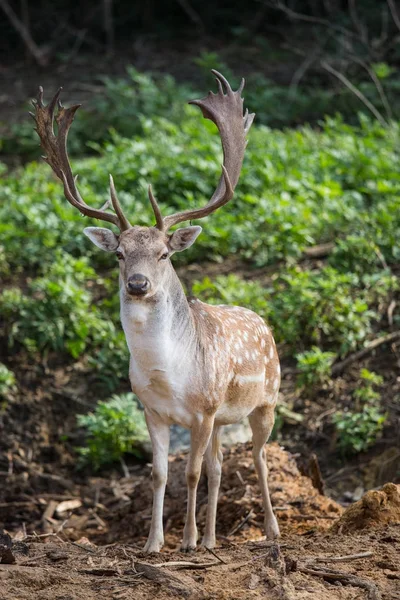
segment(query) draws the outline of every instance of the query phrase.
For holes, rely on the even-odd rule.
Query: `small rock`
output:
[[[12,551],[12,541],[10,536],[4,532],[0,532],[0,564],[13,564],[16,560],[14,555]]]
[[[252,573],[249,578],[247,587],[251,590],[255,590],[258,586],[260,581],[260,577],[257,575],[253,573]]]

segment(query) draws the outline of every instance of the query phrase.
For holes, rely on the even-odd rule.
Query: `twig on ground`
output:
[[[86,545],[78,543],[79,542],[70,542],[75,546],[76,546],[81,549],[86,551],[87,552],[91,553],[96,554],[96,550]]]
[[[129,478],[130,476],[129,470],[123,458],[121,456],[120,458],[120,462],[124,477],[125,478]]]
[[[168,588],[173,592],[177,593],[184,597],[189,597],[193,596],[195,592],[202,594],[202,591],[200,587],[193,579],[187,576],[181,576],[179,577],[174,574],[165,571],[156,566],[145,563],[135,562],[135,569],[137,573],[141,573],[148,579],[160,585]]]
[[[373,556],[373,552],[369,551],[365,552],[356,554],[339,556],[325,557],[311,557],[310,561],[323,562],[348,562],[354,560],[371,557]]]
[[[321,495],[325,495],[325,486],[324,482],[320,468],[317,455],[313,452],[310,457],[308,468],[310,478],[314,487],[318,490]]]
[[[312,568],[306,567],[298,567],[298,571],[306,574],[322,578],[329,581],[337,581],[344,585],[349,585],[361,588],[367,590],[367,600],[381,600],[382,597],[376,585],[372,582],[344,572],[329,570],[324,570],[317,567]]]
[[[213,549],[209,548],[206,547],[206,550],[214,556],[219,562],[223,564],[227,564],[226,561],[221,558]]]
[[[228,533],[228,537],[232,536],[233,535],[242,529],[242,528],[248,521],[250,519],[254,517],[254,514],[252,510],[251,509],[241,522],[236,526]]]
[[[242,476],[240,472],[240,470],[239,472],[237,469],[236,474],[240,482],[244,487],[245,485],[245,481],[244,481]]]
[[[49,531],[52,527],[53,516],[56,509],[58,505],[58,502],[54,500],[50,500],[47,505],[45,510],[42,516],[42,520],[43,526],[45,533],[49,533],[53,531]]]
[[[349,356],[341,362],[336,363],[332,366],[331,373],[332,375],[336,375],[344,371],[347,367],[353,363],[358,361],[368,355],[371,351],[384,344],[396,341],[396,340],[400,339],[400,331],[396,331],[394,332],[376,339],[370,342],[366,347],[355,353]]]
[[[151,565],[151,566],[159,568],[167,568],[190,569],[204,569],[222,564],[222,561],[218,560],[216,561],[200,563],[185,561],[173,561],[155,564]],[[150,564],[148,563],[141,563],[144,564]]]
[[[43,553],[36,555],[36,556],[25,559],[22,560],[18,562],[18,565],[25,566],[40,559],[45,558],[47,555],[47,553]]]

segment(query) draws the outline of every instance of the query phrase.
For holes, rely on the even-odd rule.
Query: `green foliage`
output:
[[[316,130],[309,127],[280,131],[256,124],[251,129],[242,175],[233,202],[202,223],[204,230],[196,245],[173,258],[176,265],[224,261],[226,257],[238,257],[245,279],[232,274],[196,282],[192,291],[205,301],[248,306],[268,321],[281,348],[281,354],[298,358],[301,385],[317,385],[327,381],[331,360],[366,344],[376,328],[382,329],[381,308],[399,289],[390,269],[400,261],[400,171],[400,128],[394,121],[388,129],[362,115],[354,127],[339,118],[327,118]],[[97,223],[83,217],[63,199],[62,188],[46,164],[33,162],[11,173],[0,163],[0,277],[5,283],[0,295],[0,334],[11,353],[22,347],[43,357],[52,352],[71,360],[80,357],[96,390],[112,393],[127,376],[128,352],[120,325],[116,259],[94,247],[82,234],[83,226]],[[86,151],[88,138],[95,156],[73,159],[73,171],[79,174],[79,189],[87,204],[100,207],[108,197],[108,173],[113,173],[123,207],[134,223],[152,225],[154,220],[145,190],[151,181],[164,214],[208,202],[220,175],[221,148],[214,124],[202,118],[197,107],[183,105],[183,99],[197,96],[167,77],[155,78],[130,70],[128,79],[104,80],[106,91],[75,118],[71,140],[75,153]],[[287,101],[264,82],[248,81],[246,103],[251,110],[260,109],[261,121],[272,106],[287,120]],[[361,419],[380,425],[372,415],[380,415],[374,382],[367,384],[363,381],[353,398],[369,410],[355,409],[348,431]],[[326,262],[299,261],[310,246],[333,241],[334,248]],[[206,70],[217,57],[202,54],[197,64]],[[267,267],[258,280],[255,269]]]
[[[117,131],[127,137],[142,133],[142,117],[164,116],[177,123],[180,118],[182,106],[193,95],[193,90],[183,85],[177,86],[171,75],[161,75],[155,76],[138,72],[134,67],[127,67],[127,77],[121,78],[100,77],[99,82],[102,86],[102,92],[94,94],[91,100],[80,109],[76,120],[69,136],[68,144],[71,155],[81,154],[97,148],[96,143],[101,143],[110,138],[112,131]],[[32,109],[26,106],[26,122],[11,125],[6,136],[0,145],[0,150],[6,154],[16,153],[37,159],[40,155],[37,135],[34,131],[31,119],[28,118],[28,110]],[[45,90],[48,101],[55,90]],[[64,99],[69,91],[64,90]]]
[[[89,340],[99,341],[111,333],[113,326],[102,319],[92,303],[92,297],[82,284],[87,277],[94,277],[94,272],[87,264],[86,258],[75,259],[59,250],[56,254],[56,260],[45,276],[32,280],[28,285],[26,294],[17,288],[6,289],[0,296],[0,310],[11,325],[8,330],[8,340],[11,347],[17,342],[26,347],[30,352],[57,351],[65,351],[75,358],[81,355],[87,347]]]
[[[93,469],[97,470],[122,458],[124,454],[129,453],[139,457],[142,456],[141,444],[148,439],[146,426],[143,412],[139,409],[136,398],[132,393],[121,395],[115,395],[108,401],[98,403],[94,411],[84,415],[78,415],[78,424],[86,430],[86,443],[84,447],[77,448],[82,465],[90,465]]]
[[[338,411],[334,416],[333,421],[339,436],[338,439],[338,445],[343,454],[347,455],[365,451],[375,443],[381,432],[387,416],[381,413],[379,407],[372,405],[366,405],[362,412],[344,411]]]
[[[361,385],[354,391],[355,405],[355,410],[339,411],[333,415],[332,420],[338,434],[338,445],[343,454],[347,455],[365,451],[376,442],[383,428],[385,422],[387,418],[387,414],[382,412],[380,406],[381,395],[378,391],[374,390],[373,386],[381,386],[383,382],[383,378],[375,373],[371,372],[366,369],[362,369],[360,373],[360,380]]]
[[[297,380],[298,385],[308,388],[312,388],[318,385],[320,386],[330,380],[332,364],[336,357],[336,354],[332,352],[323,352],[320,348],[313,346],[310,350],[297,355],[298,369],[300,373]]]
[[[14,373],[10,370],[4,364],[0,362],[0,398],[4,398],[8,394],[15,388],[16,380]]]
[[[342,355],[354,348],[365,340],[371,332],[373,323],[379,319],[379,313],[371,306],[399,285],[394,277],[380,274],[378,277],[366,276],[362,278],[355,274],[343,274],[330,267],[313,271],[304,271],[299,268],[285,269],[276,275],[272,287],[265,289],[257,282],[244,281],[234,275],[217,277],[213,283],[207,278],[193,286],[193,293],[208,302],[244,305],[254,310],[272,325],[278,342],[284,342],[288,350],[292,353],[301,345],[305,348],[317,344],[329,349],[335,349],[335,353]]]
[[[196,66],[198,81],[195,86],[188,84],[177,83],[172,76],[164,74],[141,73],[132,66],[128,67],[126,75],[118,78],[100,77],[101,91],[93,94],[80,110],[69,137],[69,148],[72,155],[87,154],[97,150],[115,134],[128,138],[138,135],[142,137],[144,121],[165,118],[168,122],[180,125],[183,117],[182,108],[189,99],[204,95],[204,88],[216,86],[210,69],[221,70],[234,87],[239,85],[240,78],[236,72],[229,68],[218,53],[205,51],[192,60]],[[295,88],[277,84],[265,77],[264,73],[254,72],[247,77],[245,98],[247,106],[256,114],[256,122],[263,125],[282,128],[306,123],[317,124],[326,117],[335,118],[340,114],[346,121],[356,125],[359,118],[369,118],[371,113],[346,86],[329,88],[325,85],[316,86],[314,80],[311,86],[301,84]],[[37,137],[27,113],[31,108],[26,104],[26,121],[11,124],[1,123],[0,153],[33,159],[41,155]],[[385,87],[387,101],[398,119],[396,100],[400,89],[400,81],[392,76],[395,70],[386,63],[374,63],[372,69]],[[367,76],[366,80],[354,81],[360,90],[386,118],[385,106],[375,85]],[[45,90],[49,98],[55,90]],[[269,47],[268,56],[273,51]]]

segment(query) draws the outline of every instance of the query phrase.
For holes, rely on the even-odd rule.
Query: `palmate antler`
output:
[[[210,214],[231,200],[239,178],[247,142],[246,137],[255,115],[247,112],[243,115],[243,98],[240,96],[245,84],[243,79],[238,90],[234,92],[226,79],[218,71],[213,70],[218,86],[218,93],[210,92],[204,99],[191,101],[190,103],[199,106],[205,118],[209,119],[217,125],[221,138],[223,153],[222,173],[217,188],[208,203],[203,208],[191,209],[163,217],[149,185],[149,197],[156,219],[156,227],[162,231],[168,231],[172,226],[184,221],[202,218]],[[75,114],[80,105],[76,105],[66,109],[59,102],[61,87],[47,107],[43,103],[43,89],[39,88],[37,101],[33,101],[35,114],[31,113],[37,125],[37,130],[43,148],[48,155],[44,157],[64,186],[64,194],[68,201],[85,215],[115,224],[122,232],[132,227],[122,210],[118,201],[112,177],[110,175],[110,195],[115,214],[106,211],[110,204],[110,200],[100,209],[95,209],[88,206],[80,195],[70,166],[67,149],[67,136]],[[55,106],[58,105],[58,112],[55,118],[58,126],[57,136],[53,129]]]
[[[216,70],[212,70],[219,88],[217,94],[210,92],[205,98],[188,102],[200,107],[204,117],[211,120],[217,125],[221,138],[223,153],[222,173],[217,187],[212,197],[204,207],[185,211],[167,216],[163,220],[163,229],[167,230],[174,225],[183,221],[202,218],[210,214],[231,200],[240,175],[245,149],[247,144],[246,137],[254,119],[255,114],[249,114],[247,109],[243,116],[243,99],[241,95],[245,81],[242,79],[239,89],[234,92],[225,77]]]
[[[95,218],[115,224],[123,232],[131,227],[120,206],[116,193],[112,177],[110,176],[110,198],[100,210],[89,207],[82,198],[77,188],[76,183],[77,176],[73,177],[67,150],[67,137],[76,112],[80,105],[76,105],[66,109],[62,105],[59,99],[62,88],[59,89],[49,104],[45,106],[43,102],[43,88],[39,86],[37,100],[32,102],[36,113],[30,113],[36,123],[36,130],[40,138],[42,147],[47,154],[44,159],[51,167],[63,184],[66,199],[84,215]],[[110,204],[110,199],[116,214],[105,212]],[[53,133],[54,115],[58,126],[57,134]],[[56,104],[59,111],[55,117]]]

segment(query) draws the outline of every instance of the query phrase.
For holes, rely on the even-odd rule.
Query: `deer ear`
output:
[[[116,235],[110,230],[106,228],[94,227],[86,227],[83,231],[86,236],[97,246],[103,250],[110,252],[115,251],[118,247],[119,241]]]
[[[193,244],[200,233],[201,233],[202,229],[200,226],[190,226],[188,227],[179,229],[173,232],[169,238],[168,247],[173,252],[177,252],[185,250]]]

